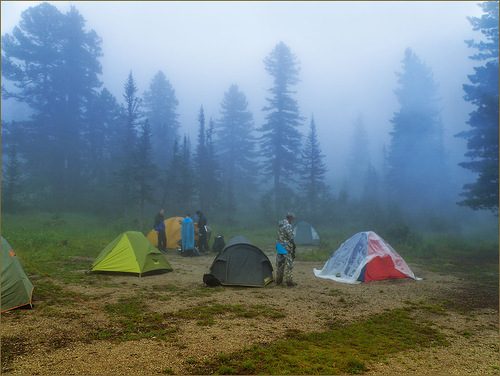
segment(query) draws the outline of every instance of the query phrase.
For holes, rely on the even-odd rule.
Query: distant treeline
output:
[[[161,70],[153,77],[147,91],[140,96],[132,71],[124,82],[122,98],[117,99],[103,85],[101,79],[102,40],[95,32],[86,28],[86,22],[74,6],[65,14],[47,2],[23,11],[21,20],[11,33],[2,36],[2,76],[12,83],[12,91],[2,86],[2,97],[26,103],[33,110],[29,120],[3,123],[3,209],[13,211],[24,209],[72,211],[83,210],[142,218],[153,208],[165,207],[168,214],[181,214],[199,208],[222,220],[232,221],[248,214],[274,219],[288,210],[295,210],[301,217],[327,219],[360,211],[377,217],[383,208],[397,208],[406,213],[438,212],[456,204],[444,145],[440,103],[431,69],[410,49],[405,50],[395,92],[400,106],[391,119],[390,144],[385,152],[383,167],[376,169],[366,149],[367,141],[362,118],[354,124],[353,141],[347,167],[350,175],[343,187],[335,187],[336,195],[325,179],[327,170],[313,117],[306,119],[301,114],[294,93],[300,74],[299,61],[286,44],[279,42],[264,60],[264,68],[273,80],[266,99],[264,124],[255,124],[244,93],[234,83],[225,92],[218,116],[207,120],[203,107],[199,109],[197,139],[193,140],[183,134],[177,111],[178,101],[173,87]],[[458,135],[467,139],[468,151],[462,166],[477,174],[477,180],[463,187],[461,206],[498,211],[498,2],[483,2],[483,16],[469,19],[473,29],[483,32],[484,40],[480,42],[468,41],[478,65],[464,86],[465,100],[477,106],[468,119],[470,129]],[[300,134],[299,126],[309,124],[307,134]]]

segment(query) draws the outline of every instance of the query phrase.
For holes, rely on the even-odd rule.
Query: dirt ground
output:
[[[64,289],[70,289],[87,298],[70,304],[62,304],[42,309],[20,310],[2,315],[1,328],[2,339],[8,341],[10,355],[7,364],[2,363],[3,374],[54,375],[120,375],[125,374],[146,375],[167,373],[186,374],[191,363],[222,353],[229,353],[255,343],[267,343],[282,337],[291,329],[305,332],[324,331],[331,322],[351,322],[390,309],[407,306],[411,302],[433,304],[451,299],[459,309],[447,310],[446,315],[429,313],[428,320],[447,336],[449,346],[399,352],[382,362],[369,364],[368,375],[394,375],[409,374],[486,375],[499,373],[498,300],[493,293],[475,291],[469,282],[456,277],[429,272],[417,265],[410,265],[417,276],[422,277],[423,281],[399,280],[350,285],[315,278],[312,269],[323,267],[321,262],[296,261],[294,275],[298,286],[292,288],[270,285],[264,288],[225,287],[205,292],[201,276],[208,270],[215,255],[184,259],[171,251],[166,257],[175,270],[169,273],[139,278],[130,276],[111,276],[101,285],[65,285]],[[253,317],[215,317],[215,325],[201,326],[194,320],[176,320],[176,329],[170,341],[151,338],[125,341],[88,339],[87,332],[110,325],[103,305],[115,302],[121,297],[137,295],[148,291],[148,308],[152,311],[173,316],[178,310],[213,304],[263,305],[275,308],[284,314],[283,318]],[[170,291],[162,291],[162,286],[169,286]]]

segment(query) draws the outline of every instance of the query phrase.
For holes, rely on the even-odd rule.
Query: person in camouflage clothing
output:
[[[293,229],[291,224],[294,219],[294,213],[287,213],[286,218],[278,222],[278,238],[276,264],[276,284],[279,285],[282,283],[284,278],[287,286],[292,287],[296,285],[292,277],[293,266],[295,255],[295,249],[296,247],[294,241]]]

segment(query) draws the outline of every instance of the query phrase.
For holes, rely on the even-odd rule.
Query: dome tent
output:
[[[26,274],[14,251],[6,239],[1,237],[2,259],[1,282],[1,312],[3,312],[27,305],[32,306],[33,285]]]
[[[171,217],[164,220],[167,243],[166,245],[168,249],[175,249],[180,248],[181,234],[181,223],[184,218],[182,217]],[[147,235],[147,238],[153,246],[158,247],[158,234],[155,230],[151,230]]]
[[[294,230],[294,240],[297,245],[319,245],[320,241],[320,238],[317,232],[311,224],[307,222],[303,221],[299,221],[294,227],[293,232]]]
[[[206,284],[211,286],[220,284],[225,286],[229,285],[259,287],[263,287],[273,281],[273,269],[271,263],[266,255],[257,247],[251,244],[247,239],[242,236],[238,236],[232,238],[224,248],[215,258],[210,268],[210,273],[203,276],[203,280]]]
[[[357,283],[388,279],[412,278],[418,280],[400,255],[387,243],[382,238],[372,231],[362,232],[356,234],[344,242],[332,255],[321,270],[313,269],[314,273],[316,277],[323,278],[346,283]]]
[[[133,231],[128,231],[121,234],[105,247],[96,258],[91,268],[91,272],[111,272],[132,273],[140,275],[151,274],[157,272],[172,271],[171,267],[159,250],[153,247],[141,232]]]

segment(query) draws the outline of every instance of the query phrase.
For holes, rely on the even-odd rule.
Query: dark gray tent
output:
[[[244,286],[263,287],[273,281],[273,269],[270,261],[266,255],[257,247],[253,245],[243,236],[238,236],[231,239],[225,247],[215,258],[211,266],[209,274],[205,274],[203,279],[206,284],[211,286],[220,285],[229,285]]]
[[[319,236],[317,232],[312,226],[312,225],[307,222],[303,221],[299,221],[294,228],[294,240],[297,245],[319,245],[320,241]]]

